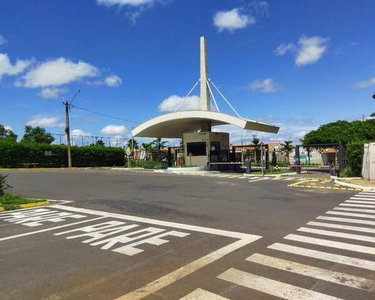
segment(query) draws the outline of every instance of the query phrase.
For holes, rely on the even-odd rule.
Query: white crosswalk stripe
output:
[[[307,225],[314,226],[330,228],[334,228],[352,231],[364,232],[369,233],[374,233],[375,235],[375,228],[362,227],[345,225],[335,224],[322,222],[318,222],[310,221],[312,222],[308,222]]]
[[[337,217],[323,216],[319,216],[315,219],[324,220],[326,220],[340,222],[348,223],[352,223],[366,225],[375,225],[375,221],[364,220],[360,219],[346,218]]]
[[[345,203],[355,203],[370,204],[375,204],[375,201],[364,201],[350,200],[346,200]]]
[[[229,299],[215,294],[199,288],[194,291],[186,296],[182,298],[179,299],[181,300],[229,300]]]
[[[362,218],[375,219],[375,216],[373,215],[364,214],[354,213],[350,213],[338,211],[329,211],[325,213],[329,215],[336,215],[347,216],[358,217]]]
[[[245,260],[255,263],[260,264],[265,266],[282,270],[326,281],[331,282],[338,284],[347,286],[353,288],[360,289],[373,292],[375,289],[375,282],[371,280],[364,278],[343,273],[324,269],[308,265],[298,263],[286,260],[264,255],[256,253]]]
[[[353,240],[363,241],[368,242],[375,243],[375,237],[366,236],[362,235],[352,234],[340,232],[325,230],[310,228],[304,227],[300,227],[302,228],[297,229],[297,231],[309,233],[313,233],[313,234],[329,236],[336,237]],[[374,255],[375,253],[375,247],[374,249]]]
[[[312,238],[310,237],[292,234],[290,234],[283,238],[285,239],[310,244],[323,246],[331,248],[341,249],[351,251],[362,253],[371,254],[375,255],[375,248],[373,247],[363,246],[355,244],[346,243],[316,238]]]
[[[351,204],[343,203],[338,206],[353,207],[368,208],[375,208],[375,205],[371,205],[357,204]]]
[[[345,211],[353,212],[368,213],[375,214],[375,210],[369,209],[361,209],[351,208],[335,207],[334,210]]]
[[[368,197],[363,197],[365,196],[358,197],[357,196],[349,198],[352,200],[361,200],[374,201],[375,198],[371,197],[372,198]]]
[[[249,288],[278,297],[285,299],[302,300],[327,300],[340,299],[335,297],[324,294],[310,290],[294,286],[290,284],[285,283],[270,279],[260,276],[235,269],[231,268],[217,277],[223,280],[227,281]]]
[[[332,262],[359,268],[375,271],[375,261],[371,261],[358,258],[341,255],[322,251],[314,250],[307,248],[294,246],[281,243],[276,243],[266,247],[273,250],[280,251],[306,257]]]

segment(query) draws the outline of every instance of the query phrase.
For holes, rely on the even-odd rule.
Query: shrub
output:
[[[7,175],[4,175],[0,174],[0,197],[1,197],[5,194],[5,190],[12,188],[12,186],[8,183],[7,182],[8,173]]]
[[[22,167],[29,163],[37,163],[41,167],[67,167],[67,147],[64,145],[53,145],[33,143],[18,143],[0,140],[0,167]],[[76,146],[71,146],[73,167],[116,166],[122,166],[124,163],[124,154],[122,148],[91,146],[80,147]],[[45,156],[45,151],[51,151],[52,156]]]
[[[361,141],[355,140],[357,141],[352,141],[347,144],[346,151],[346,157],[348,161],[349,166],[346,171],[347,176],[361,176],[363,158],[365,141]]]

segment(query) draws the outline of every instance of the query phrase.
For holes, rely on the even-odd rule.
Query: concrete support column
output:
[[[201,36],[200,41],[200,109],[203,110],[207,111],[211,110],[210,107],[210,96],[209,91],[207,85],[208,76],[207,63],[206,39],[206,38]]]

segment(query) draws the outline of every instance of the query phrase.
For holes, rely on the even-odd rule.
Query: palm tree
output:
[[[133,149],[139,149],[139,145],[137,141],[136,141],[133,137],[129,139],[127,144],[127,148],[129,147],[131,150],[133,145]]]
[[[290,141],[283,141],[285,142],[281,144],[281,151],[282,151],[286,153],[287,160],[289,165],[289,155],[295,147],[296,146],[292,145],[293,141],[288,140]]]
[[[161,138],[158,138],[156,139],[151,143],[154,147],[155,150],[157,150],[158,156],[158,161],[161,161],[161,148],[163,148],[170,142],[166,141],[161,141]]]
[[[148,157],[148,155],[151,151],[153,146],[152,143],[142,143],[142,148],[146,153],[146,160]]]

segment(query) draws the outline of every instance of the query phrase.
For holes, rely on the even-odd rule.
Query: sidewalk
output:
[[[375,191],[375,182],[371,181],[364,180],[358,177],[359,178],[343,178],[331,177],[335,179],[335,183],[344,186],[356,188],[360,188],[364,190],[371,191]]]

